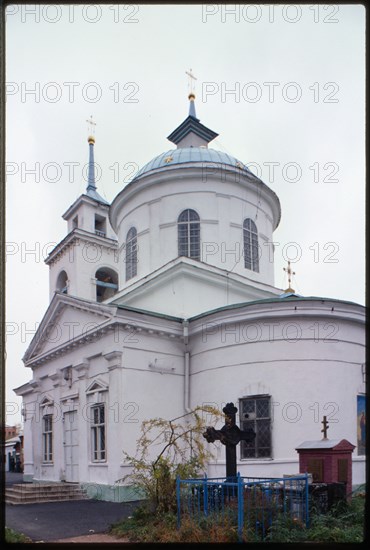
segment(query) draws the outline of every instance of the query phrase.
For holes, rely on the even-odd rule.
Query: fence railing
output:
[[[180,528],[182,518],[189,517],[194,521],[199,521],[205,518],[211,518],[220,523],[227,522],[238,527],[238,539],[243,541],[243,532],[254,531],[254,537],[264,540],[274,520],[284,517],[288,517],[297,522],[308,527],[309,523],[309,497],[308,478],[307,474],[292,477],[276,478],[259,478],[243,477],[239,474],[234,478],[217,478],[183,479],[177,478],[176,494],[177,498],[177,524]]]

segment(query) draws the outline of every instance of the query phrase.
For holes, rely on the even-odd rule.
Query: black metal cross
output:
[[[207,427],[203,437],[210,443],[216,440],[220,440],[222,444],[226,446],[226,478],[236,478],[237,474],[236,447],[242,440],[248,442],[253,441],[256,435],[253,429],[241,430],[236,424],[236,413],[238,409],[234,405],[234,403],[227,403],[223,410],[225,417],[225,424],[219,431],[212,427]]]

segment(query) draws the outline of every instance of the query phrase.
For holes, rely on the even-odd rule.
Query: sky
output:
[[[48,253],[68,232],[62,215],[86,187],[88,152],[86,120],[92,115],[96,125],[95,161],[98,166],[98,192],[110,202],[146,162],[174,146],[165,138],[187,117],[189,87],[186,72],[191,68],[195,76],[196,112],[203,124],[220,134],[209,146],[231,154],[241,160],[279,196],[283,215],[275,234],[275,286],[286,289],[287,283],[283,269],[289,259],[295,272],[292,285],[300,295],[336,298],[365,304],[365,8],[360,5],[194,5],[17,5],[7,7],[6,36],[7,103],[6,108],[6,249],[6,336],[7,340],[6,401],[8,425],[20,422],[21,399],[11,391],[32,378],[32,372],[22,364],[23,356],[49,304],[49,269],[43,262]]]

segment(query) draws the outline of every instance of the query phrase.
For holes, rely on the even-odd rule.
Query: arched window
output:
[[[245,268],[252,270],[259,273],[259,258],[258,235],[257,228],[255,223],[250,219],[245,219],[243,225],[244,254],[244,258]]]
[[[133,227],[127,232],[126,245],[126,281],[137,275],[137,232],[135,227]]]
[[[56,291],[67,294],[68,286],[68,278],[67,274],[64,270],[59,273],[56,284]]]
[[[181,213],[178,219],[178,256],[186,256],[200,261],[200,219],[197,213],[194,210],[188,209]]]
[[[117,292],[118,288],[118,277],[117,273],[113,270],[109,268],[103,268],[98,269],[95,275],[96,281],[96,298],[99,303],[113,296]]]

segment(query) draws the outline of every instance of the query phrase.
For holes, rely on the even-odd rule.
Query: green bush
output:
[[[116,482],[123,483],[128,482],[149,500],[152,507],[152,511],[159,514],[176,511],[176,479],[178,475],[182,479],[199,477],[206,469],[208,461],[212,458],[212,454],[206,448],[203,434],[206,428],[203,417],[205,412],[215,422],[220,415],[217,410],[209,406],[197,407],[187,414],[171,420],[156,418],[142,422],[141,435],[137,442],[137,456],[131,456],[124,452],[126,462],[132,466],[132,472]]]
[[[27,543],[32,542],[32,540],[24,535],[13,530],[7,527],[5,527],[5,542],[8,543]]]
[[[326,514],[319,514],[315,511],[312,512],[310,519],[310,525],[308,529],[299,522],[291,519],[282,517],[275,521],[270,528],[267,540],[271,542],[321,542],[350,543],[362,542],[364,539],[364,497],[357,496],[348,504],[344,501],[338,503]]]

